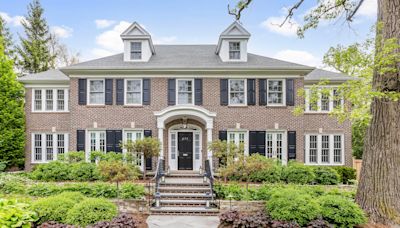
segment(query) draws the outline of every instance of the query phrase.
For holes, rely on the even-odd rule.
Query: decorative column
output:
[[[158,156],[162,159],[164,159],[163,146],[163,134],[164,128],[162,128],[158,127],[158,138],[160,142],[160,156]]]

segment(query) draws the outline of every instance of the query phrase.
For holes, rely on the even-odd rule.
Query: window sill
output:
[[[279,110],[279,108],[283,109],[289,107],[285,105],[267,105],[264,107],[269,108],[278,108]]]
[[[105,105],[86,105],[87,108],[104,108],[107,106]]]
[[[246,108],[249,106],[247,105],[228,105],[229,108]]]
[[[69,111],[31,111],[32,114],[62,114],[69,113]]]
[[[123,105],[124,108],[142,108],[145,106],[141,105]]]

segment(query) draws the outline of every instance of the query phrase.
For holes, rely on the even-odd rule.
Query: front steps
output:
[[[208,182],[204,182],[203,175],[201,175],[197,172],[192,172],[184,171],[182,172],[174,172],[165,176],[165,181],[159,183],[159,190],[160,194],[159,207],[153,206],[150,210],[152,214],[163,215],[173,214],[178,215],[216,215],[219,213],[219,209],[211,203],[212,198],[210,194],[210,185]],[[209,203],[209,207],[207,207],[207,200]]]

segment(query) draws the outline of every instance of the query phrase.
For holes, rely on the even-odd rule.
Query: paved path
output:
[[[152,215],[147,218],[147,223],[150,228],[157,228],[161,227],[164,228],[217,228],[219,224],[218,216],[188,216],[156,215]]]

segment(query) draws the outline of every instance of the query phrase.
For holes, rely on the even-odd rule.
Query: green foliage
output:
[[[69,180],[80,181],[91,181],[98,180],[100,179],[100,175],[99,170],[98,170],[96,165],[92,163],[82,162],[77,162],[79,163],[74,163],[69,165],[69,173],[68,178]]]
[[[110,152],[105,153],[100,151],[94,151],[90,153],[91,159],[92,163],[93,162],[97,160],[100,161],[123,161],[124,157],[122,153]]]
[[[7,163],[9,162],[6,161],[0,161],[0,172],[6,171],[5,170],[7,166]]]
[[[352,122],[352,144],[353,156],[357,159],[362,159],[363,152],[364,142],[366,136],[366,132],[368,127],[368,124],[370,123],[363,121],[356,120]]]
[[[69,164],[62,162],[58,161],[55,161],[44,164],[40,164],[34,167],[34,171],[30,174],[33,179],[39,180],[50,181],[62,181],[69,180],[69,173],[70,171]]]
[[[315,167],[314,171],[315,175],[315,179],[316,183],[324,185],[335,185],[339,183],[340,181],[340,177],[337,171],[334,169],[330,167],[320,166],[316,167]]]
[[[214,187],[214,191],[216,195],[217,199],[218,198],[233,200],[242,200],[245,198],[246,192],[246,188],[238,184],[231,184],[227,185],[219,184],[215,184]]]
[[[4,47],[4,53],[8,58],[9,59],[14,60],[16,59],[12,36],[10,30],[7,26],[7,24],[5,20],[1,15],[0,17],[0,31],[1,43],[0,45]]]
[[[65,162],[72,164],[70,163],[84,162],[85,160],[85,153],[80,151],[79,152],[73,151],[69,151],[69,152],[63,155],[59,155],[58,160],[61,161],[67,161]]]
[[[14,72],[12,60],[5,56],[4,51],[3,42],[4,38],[0,37],[0,121],[0,161],[6,162],[7,168],[16,167],[22,168],[24,164],[25,127],[24,114],[24,92],[23,87],[20,82],[17,81],[17,77]]]
[[[43,15],[44,11],[39,1],[40,0],[33,0],[28,7],[28,13],[26,16],[26,20],[22,21],[25,33],[25,37],[20,36],[20,41],[21,45],[17,49],[20,59],[19,64],[23,70],[28,73],[36,73],[48,70],[50,67],[50,63],[55,57],[50,52],[49,47],[50,37],[49,28],[47,23]]]
[[[115,205],[107,200],[103,199],[89,198],[77,204],[71,209],[68,212],[65,219],[68,224],[80,225],[81,226],[86,226],[90,224],[93,224],[99,221],[110,220],[117,215],[117,209]]]
[[[30,183],[32,181],[27,178],[13,174],[2,173],[1,175],[0,173],[0,192],[7,194],[12,194],[10,193],[17,194],[24,194],[26,190],[26,184]]]
[[[55,221],[63,223],[66,221],[65,218],[68,211],[74,206],[76,202],[72,199],[61,196],[58,195],[40,199],[33,203],[32,207],[38,214],[40,219],[38,220],[39,224],[49,221]]]
[[[315,179],[315,175],[313,171],[313,168],[300,163],[293,162],[288,164],[288,165],[284,170],[284,175],[285,179],[288,183],[303,184],[308,184],[312,183]]]
[[[98,166],[100,174],[105,180],[113,182],[118,182],[137,179],[138,175],[139,174],[137,169],[135,169],[130,165],[120,161],[101,161]]]
[[[125,183],[121,185],[120,193],[119,197],[125,199],[138,199],[142,198],[145,194],[145,190],[144,186],[130,183]]]
[[[336,167],[332,167],[336,170],[340,177],[340,181],[344,184],[350,184],[351,182],[351,180],[355,180],[356,178],[356,171],[354,168],[343,166],[334,166]]]
[[[225,141],[217,140],[216,140],[211,142],[208,146],[209,150],[213,151],[213,155],[217,158],[218,158],[220,162],[220,166],[222,166],[222,168],[226,167],[230,165],[236,161],[234,160],[244,154],[244,144],[242,143],[238,145],[234,143]],[[222,170],[219,170],[223,172],[224,172],[223,168]]]
[[[62,192],[62,188],[55,184],[49,183],[37,183],[39,184],[30,185],[27,189],[27,194],[31,196],[41,197],[55,195],[61,192]]]
[[[294,221],[301,225],[305,225],[312,220],[316,219],[320,214],[321,210],[316,200],[309,195],[302,192],[290,189],[283,189],[280,191],[278,191],[273,194],[268,202],[267,201],[266,208],[272,219],[277,220],[290,221]]]
[[[65,191],[67,192],[63,192],[55,196],[62,198],[70,199],[71,200],[75,203],[76,203],[80,202],[86,198],[82,193],[78,192],[71,192]]]
[[[30,208],[29,204],[21,203],[16,200],[0,199],[0,227],[15,227],[30,228],[34,222],[38,220],[37,214]]]
[[[353,227],[356,225],[362,224],[367,221],[364,213],[358,205],[352,201],[346,198],[340,196],[326,195],[328,196],[323,196],[319,198],[319,202],[321,206],[322,210],[322,217],[330,223],[335,225],[338,227]]]

